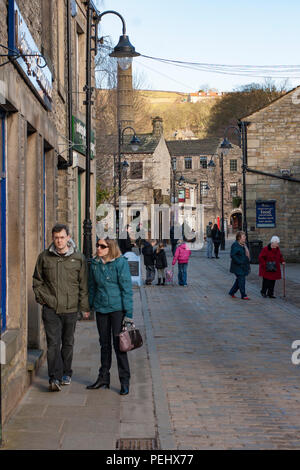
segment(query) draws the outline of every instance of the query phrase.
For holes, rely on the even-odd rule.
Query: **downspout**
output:
[[[73,166],[73,145],[70,145],[73,143],[72,134],[72,98],[73,94],[72,81],[72,54],[71,31],[71,0],[67,0],[67,84],[68,88],[67,97],[67,107],[68,129],[68,158],[67,162],[63,161],[58,161],[58,169],[67,169]]]
[[[67,0],[67,60],[68,68],[67,66],[68,80],[68,137],[69,141],[68,162],[68,167],[71,167],[73,164],[73,146],[71,146],[71,142],[73,142],[72,137],[72,112],[73,114],[72,102],[73,91],[72,84],[72,53],[71,30],[71,9],[70,0]]]

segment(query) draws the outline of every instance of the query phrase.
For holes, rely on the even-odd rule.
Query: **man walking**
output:
[[[212,222],[209,222],[209,223],[206,228],[206,232],[207,250],[207,258],[212,258],[213,243],[212,234]]]
[[[49,391],[61,391],[61,385],[71,384],[74,337],[78,311],[83,311],[86,318],[89,314],[88,289],[88,273],[86,260],[83,255],[79,252],[70,236],[68,226],[61,224],[56,224],[52,230],[52,237],[53,241],[49,248],[41,253],[38,257],[33,276],[33,288],[37,302],[43,306],[42,317],[45,329],[47,342],[47,355],[49,382]]]

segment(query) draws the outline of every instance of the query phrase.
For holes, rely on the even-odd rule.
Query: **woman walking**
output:
[[[280,264],[286,264],[279,248],[280,238],[274,235],[267,246],[263,248],[259,256],[259,276],[263,278],[261,293],[263,297],[277,298],[274,295],[274,289],[276,280],[281,279],[281,271]]]
[[[158,275],[158,281],[157,285],[161,285],[159,284],[165,285],[165,268],[167,268],[167,261],[166,254],[164,248],[164,243],[160,242],[154,252],[155,263]]]
[[[222,237],[221,231],[219,229],[217,224],[214,224],[213,228],[211,231],[214,248],[215,258],[218,259],[219,257],[218,255]]]
[[[246,245],[246,235],[244,231],[239,231],[236,235],[236,241],[232,244],[231,249],[231,261],[230,272],[236,274],[236,280],[228,294],[233,298],[236,298],[235,293],[240,290],[242,300],[249,300],[245,290],[245,277],[249,274],[250,270],[250,256],[249,251]]]
[[[182,286],[187,286],[187,269],[189,258],[191,254],[191,250],[189,250],[186,244],[187,243],[183,243],[178,246],[178,247],[175,252],[175,254],[173,258],[172,265],[173,267],[176,263],[177,260],[178,262],[178,284]]]
[[[119,378],[121,385],[120,395],[127,395],[129,392],[130,370],[126,352],[121,352],[119,348],[119,334],[122,328],[122,320],[132,322],[133,300],[131,276],[127,259],[121,256],[120,250],[116,241],[107,238],[98,240],[96,245],[97,249],[97,255],[92,261],[90,269],[89,284],[89,299],[90,305],[96,312],[96,319],[101,349],[101,364],[98,377],[94,384],[87,386],[87,389],[109,388],[110,384],[110,371],[112,360],[112,339],[117,361]]]

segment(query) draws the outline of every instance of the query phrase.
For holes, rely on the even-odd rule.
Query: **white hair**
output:
[[[273,236],[270,241],[270,243],[278,243],[279,245],[280,241],[280,238],[277,236]]]

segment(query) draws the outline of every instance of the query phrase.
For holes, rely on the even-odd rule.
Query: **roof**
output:
[[[130,142],[134,134],[126,134],[123,136],[124,142],[122,146],[122,153],[139,154],[153,154],[160,140],[161,136],[155,136],[152,134],[136,134],[141,143],[137,151],[133,151],[130,145]],[[98,153],[110,154],[116,152],[117,152],[118,140],[117,135],[108,135],[102,137],[101,142],[98,147]]]
[[[167,141],[166,143],[171,156],[177,156],[208,155],[212,155],[216,153],[222,139],[219,137],[210,137],[210,138],[194,140],[177,140]]]
[[[300,86],[298,86],[288,91],[280,96],[276,98],[272,101],[263,106],[250,114],[247,115],[239,118],[239,120],[244,120],[263,110],[272,105],[279,100],[283,99],[284,98],[291,93],[300,88]]]

